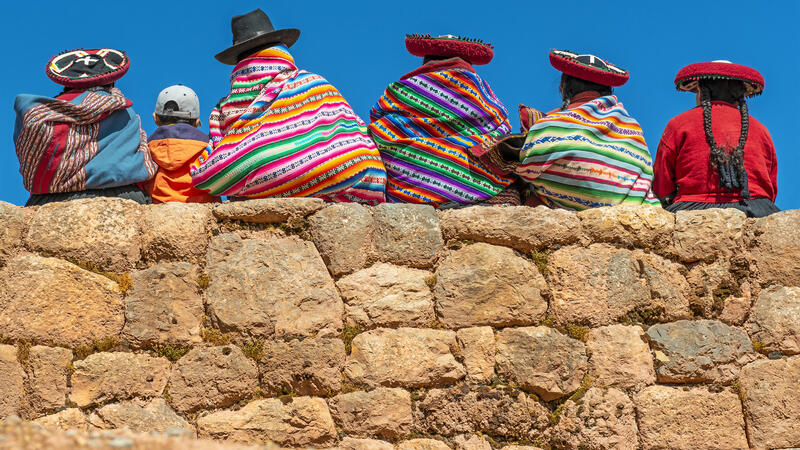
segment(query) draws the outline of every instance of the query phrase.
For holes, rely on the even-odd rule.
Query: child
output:
[[[145,186],[155,203],[175,202],[198,203],[215,202],[219,199],[193,187],[190,172],[190,166],[209,143],[209,136],[197,129],[201,124],[199,117],[199,101],[195,91],[183,85],[175,85],[162,90],[158,96],[153,117],[158,128],[151,136],[148,144],[153,158],[160,168],[155,177]]]

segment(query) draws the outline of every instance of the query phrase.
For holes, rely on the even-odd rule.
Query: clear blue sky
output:
[[[148,134],[155,129],[151,116],[158,91],[171,84],[182,83],[194,88],[200,97],[203,126],[216,101],[226,94],[230,67],[217,62],[212,56],[231,44],[230,17],[261,7],[278,27],[297,27],[303,31],[298,43],[291,49],[299,67],[323,75],[339,89],[366,122],[370,108],[389,83],[417,67],[421,60],[406,53],[403,40],[406,33],[457,34],[481,38],[495,44],[495,61],[477,68],[511,112],[513,126],[518,127],[516,107],[520,103],[547,110],[561,104],[557,91],[559,75],[548,63],[547,52],[551,47],[595,54],[631,71],[631,80],[616,92],[633,116],[640,121],[653,154],[667,120],[694,105],[694,95],[676,92],[672,83],[676,71],[691,62],[725,59],[755,67],[766,77],[766,93],[749,101],[751,114],[767,126],[775,142],[779,160],[779,208],[800,208],[800,140],[797,135],[800,61],[800,41],[797,30],[800,19],[800,0],[676,2],[619,0],[614,2],[568,1],[345,1],[287,0],[279,2],[234,1],[154,2],[35,1],[5,2],[0,27],[7,54],[2,73],[2,102],[0,117],[7,139],[0,158],[0,200],[21,204],[27,199],[13,145],[13,98],[18,92],[54,95],[60,90],[43,72],[49,58],[63,49],[113,47],[127,51],[132,61],[131,71],[116,84],[133,102]]]

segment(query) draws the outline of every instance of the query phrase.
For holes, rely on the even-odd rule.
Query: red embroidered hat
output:
[[[122,77],[129,69],[130,61],[125,52],[113,49],[105,48],[103,49],[73,50],[64,52],[51,58],[46,67],[47,76],[55,82],[67,87],[84,88],[95,86],[100,86],[112,83]]]
[[[764,91],[765,83],[763,76],[756,70],[746,66],[732,63],[724,60],[716,60],[718,61],[696,63],[688,65],[680,70],[676,76],[675,81],[676,89],[684,91],[697,92],[698,86],[697,81],[707,79],[719,79],[738,80],[744,82],[747,89],[746,95],[749,97],[760,94]]]
[[[429,35],[411,34],[406,36],[405,42],[407,49],[412,55],[422,57],[431,56],[448,57],[459,57],[474,65],[483,65],[488,64],[494,57],[493,46],[478,39],[464,38],[451,35],[447,35],[436,37]]]
[[[581,55],[569,51],[552,49],[549,55],[550,63],[556,69],[566,74],[588,81],[607,86],[620,86],[626,83],[629,78],[629,72],[618,67],[593,55]]]

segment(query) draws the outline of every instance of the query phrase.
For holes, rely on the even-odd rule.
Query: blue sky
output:
[[[800,73],[800,45],[796,30],[800,17],[800,1],[698,1],[690,2],[634,1],[596,2],[575,0],[567,2],[506,1],[305,1],[259,2],[253,1],[135,2],[45,1],[6,2],[0,24],[6,55],[2,79],[0,118],[7,140],[0,157],[0,200],[22,205],[28,196],[22,185],[12,137],[14,120],[13,101],[16,93],[57,94],[60,89],[43,74],[47,59],[63,49],[113,47],[127,51],[132,61],[131,71],[116,84],[133,102],[148,134],[155,129],[151,116],[158,91],[171,84],[182,83],[195,89],[200,97],[203,126],[216,101],[226,94],[230,67],[217,62],[212,56],[231,44],[230,17],[261,7],[278,27],[299,27],[303,33],[292,50],[299,67],[325,76],[344,94],[359,115],[368,122],[368,111],[389,83],[417,67],[421,60],[406,53],[403,40],[406,33],[455,34],[481,38],[495,44],[495,61],[478,69],[510,111],[513,125],[518,128],[517,107],[520,102],[546,111],[561,104],[557,89],[560,74],[549,65],[547,53],[553,47],[597,55],[631,71],[631,80],[616,92],[629,111],[642,125],[653,154],[667,120],[694,105],[694,95],[676,92],[672,83],[676,71],[692,62],[725,59],[755,67],[766,77],[766,93],[749,101],[751,114],[768,127],[776,146],[779,160],[779,208],[800,209],[800,177],[795,175],[800,162],[796,120]]]

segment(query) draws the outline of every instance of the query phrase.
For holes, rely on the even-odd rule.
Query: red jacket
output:
[[[698,106],[675,117],[668,123],[658,147],[654,165],[653,189],[658,198],[662,198],[676,194],[674,202],[686,201],[690,202],[723,203],[735,202],[743,199],[738,191],[732,192],[720,188],[716,169],[712,168],[710,162],[710,148],[705,138],[702,106]],[[744,150],[744,166],[747,172],[751,198],[768,198],[774,202],[777,194],[777,158],[773,142],[766,128],[750,115],[749,120],[749,131]],[[730,103],[714,101],[712,105],[712,129],[717,146],[736,146],[740,137],[741,120],[738,108]]]

